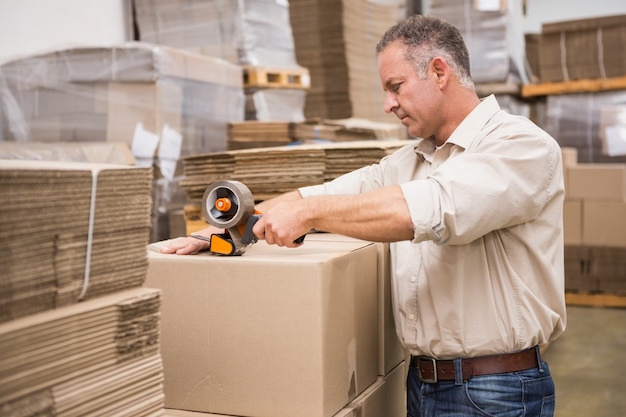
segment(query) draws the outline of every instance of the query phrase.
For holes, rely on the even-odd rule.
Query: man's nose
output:
[[[386,93],[384,103],[384,110],[386,113],[390,113],[399,106],[395,96],[389,93]]]

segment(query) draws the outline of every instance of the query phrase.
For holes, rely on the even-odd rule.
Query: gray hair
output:
[[[414,62],[417,75],[422,79],[426,77],[429,64],[435,57],[439,56],[445,59],[462,86],[474,90],[474,84],[471,78],[469,54],[461,33],[456,27],[445,21],[431,16],[413,15],[390,28],[381,38],[376,47],[376,53],[379,54],[391,43],[399,40],[407,47],[405,56],[407,60]]]

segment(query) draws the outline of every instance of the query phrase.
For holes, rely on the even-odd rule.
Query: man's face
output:
[[[436,82],[436,75],[430,65],[425,79],[420,79],[415,71],[414,64],[405,59],[405,47],[400,41],[395,41],[387,46],[378,56],[378,66],[380,81],[385,92],[384,109],[387,113],[393,112],[407,128],[410,136],[426,138],[436,134],[440,117],[439,107],[442,102],[442,94]]]

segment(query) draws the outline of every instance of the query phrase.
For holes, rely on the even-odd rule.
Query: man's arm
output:
[[[274,200],[264,209],[262,217],[253,228],[255,235],[271,244],[290,247],[300,246],[293,241],[311,229],[335,233],[370,241],[388,242],[412,239],[414,234],[412,221],[400,186],[391,186],[356,195],[327,195],[314,197]]]

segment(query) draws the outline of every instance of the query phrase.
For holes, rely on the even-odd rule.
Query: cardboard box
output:
[[[204,253],[192,256],[165,255],[155,251],[161,242],[149,246],[149,265],[146,286],[162,289],[162,350],[165,380],[165,408],[254,417],[331,417],[376,381],[378,364],[377,273],[377,246],[366,242],[330,242],[311,239],[298,249],[279,248],[260,241],[238,257],[222,257]]]
[[[391,296],[390,263],[389,243],[376,243],[378,254],[378,315],[379,337],[379,355],[378,374],[382,376],[386,375],[394,369],[404,360],[405,356],[404,350],[397,335],[393,313]],[[326,233],[317,233],[306,236],[308,240],[330,241],[364,242],[357,239],[339,235]]]
[[[577,165],[577,160],[578,156],[577,149],[572,147],[562,147],[561,150],[563,170],[564,186],[567,194],[569,186],[568,172],[569,167]]]
[[[379,377],[376,383],[369,388],[334,417],[406,417],[406,377],[408,369],[404,362],[394,368],[386,377]]]
[[[591,259],[590,248],[586,246],[576,245],[565,245],[564,252],[565,284],[566,291],[597,291],[599,287],[598,279],[590,275],[591,265]]]
[[[593,246],[626,247],[626,202],[614,201],[594,201],[586,200],[583,204],[583,244]]]
[[[153,83],[108,83],[108,96],[107,141],[122,142],[132,145],[135,138],[135,128],[140,123],[145,130],[160,135],[165,125],[179,132],[183,132],[182,120],[183,96],[180,86],[170,82],[157,81]]]
[[[564,168],[577,165],[578,159],[578,153],[576,148],[572,147],[562,147],[561,150],[563,165]]]
[[[626,164],[596,163],[585,163],[572,166],[567,169],[568,183],[568,188],[566,188],[566,198],[573,199],[583,199],[623,201],[626,197]]]
[[[404,362],[395,367],[387,376],[381,376],[369,387],[360,395],[347,406],[332,417],[406,417],[406,382],[407,367]],[[203,413],[171,409],[164,409],[164,417],[237,417],[208,413]]]
[[[582,200],[565,200],[563,210],[564,240],[565,245],[581,245],[583,241],[582,233],[583,217],[583,204]]]
[[[608,105],[600,107],[599,128],[599,134],[602,144],[602,150],[603,154],[613,157],[626,155],[626,105]]]

